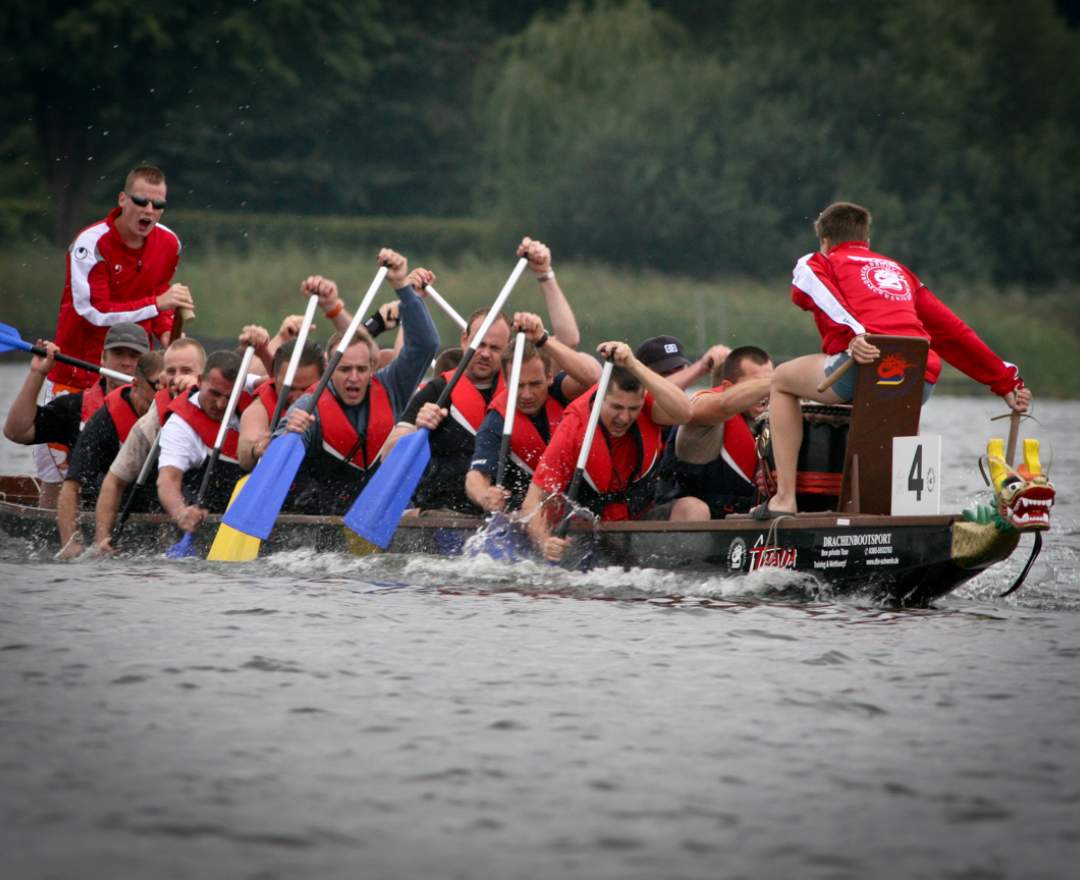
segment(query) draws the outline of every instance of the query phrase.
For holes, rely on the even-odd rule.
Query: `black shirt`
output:
[[[431,459],[414,495],[413,501],[420,509],[436,509],[445,508],[473,516],[483,516],[483,511],[469,500],[465,492],[464,482],[474,451],[475,435],[449,416],[430,436]],[[439,375],[414,394],[400,421],[415,424],[417,414],[425,403],[436,403],[448,381]],[[477,388],[486,403],[490,403],[497,386],[494,377],[491,386],[485,389]]]
[[[54,443],[73,448],[79,436],[83,398],[83,394],[79,392],[60,395],[45,405],[37,407],[34,423],[34,444]]]
[[[105,475],[119,451],[121,443],[107,406],[102,406],[86,423],[71,454],[67,479],[76,481],[81,485],[83,503],[92,503],[96,498]],[[125,389],[123,396],[128,399],[131,389]]]

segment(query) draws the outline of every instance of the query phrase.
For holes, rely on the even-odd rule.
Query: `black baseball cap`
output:
[[[635,352],[635,357],[654,372],[665,375],[678,371],[690,365],[691,361],[686,355],[680,342],[676,337],[668,335],[661,335],[647,339],[639,345]]]

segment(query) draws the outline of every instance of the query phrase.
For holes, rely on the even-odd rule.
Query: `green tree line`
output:
[[[49,206],[53,239],[62,242],[113,198],[125,168],[142,159],[160,163],[170,175],[170,204],[195,211],[477,218],[547,239],[562,255],[693,275],[774,278],[813,245],[810,221],[826,203],[840,198],[863,202],[876,214],[876,245],[915,267],[932,285],[938,281],[1053,286],[1077,277],[1080,259],[1080,177],[1073,168],[1080,151],[1080,35],[1053,0],[908,1],[871,6],[790,0],[527,2],[422,3],[415,0],[263,0],[244,4],[111,0],[89,4],[12,0],[1,11],[0,197],[38,199]]]

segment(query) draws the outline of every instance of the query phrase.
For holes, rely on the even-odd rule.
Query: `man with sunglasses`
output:
[[[105,219],[79,232],[68,250],[66,278],[54,341],[63,353],[94,363],[99,362],[108,328],[121,323],[137,323],[167,346],[171,338],[175,308],[194,306],[191,295],[186,286],[170,283],[179,259],[180,241],[174,233],[159,222],[166,204],[166,185],[164,173],[153,165],[139,165],[128,174],[116,206]],[[92,373],[57,361],[49,373],[45,399],[91,387],[98,377]],[[62,477],[53,464],[47,448],[41,447],[34,451],[40,478],[47,483],[59,483]]]

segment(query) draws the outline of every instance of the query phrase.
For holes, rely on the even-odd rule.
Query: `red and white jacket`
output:
[[[793,272],[792,299],[796,305],[812,313],[822,338],[822,350],[828,355],[844,351],[853,336],[866,333],[920,337],[930,340],[931,348],[924,376],[927,382],[936,382],[940,373],[942,357],[970,377],[987,386],[996,394],[1003,395],[1023,385],[1017,366],[1001,359],[957,316],[925,287],[914,273],[900,263],[870,250],[867,242],[845,242],[836,246],[826,255],[816,252],[805,256],[798,261]]]
[[[67,272],[54,341],[64,353],[94,363],[100,362],[106,332],[115,324],[129,322],[140,323],[151,336],[171,331],[174,311],[159,313],[155,301],[169,286],[179,260],[181,246],[178,237],[159,222],[147,237],[144,246],[137,250],[125,246],[114,225],[120,211],[118,206],[103,220],[88,227],[78,234],[70,246],[67,258]],[[56,384],[78,389],[91,386],[96,379],[96,374],[58,362],[48,376]]]

